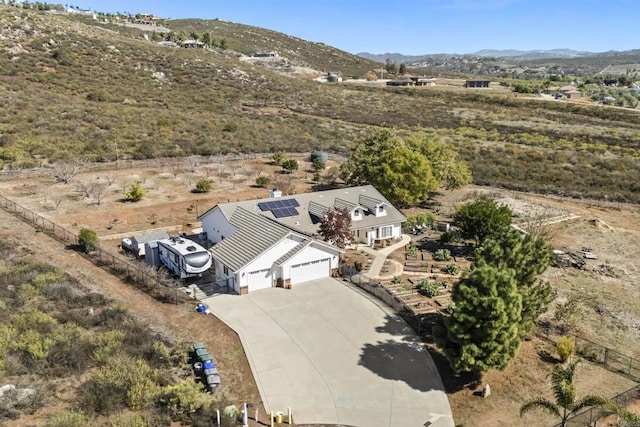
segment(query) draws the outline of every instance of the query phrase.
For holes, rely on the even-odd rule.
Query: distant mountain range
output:
[[[406,55],[399,53],[372,54],[367,52],[358,53],[357,56],[383,63],[388,59],[396,63],[411,63],[423,61],[429,59],[445,59],[453,57],[463,57],[506,58],[513,61],[520,60],[525,61],[543,59],[551,59],[556,58],[560,59],[624,55],[638,53],[638,50],[624,51],[609,51],[600,53],[567,49],[535,50],[524,51],[520,50],[500,50],[484,49],[474,53],[460,54],[450,54],[446,53],[417,55]]]

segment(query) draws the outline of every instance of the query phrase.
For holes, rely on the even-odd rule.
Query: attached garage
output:
[[[263,270],[259,270],[248,273],[248,292],[251,292],[263,289],[273,287],[273,281],[271,269],[265,269]]]
[[[324,259],[311,261],[291,266],[291,285],[293,285],[321,278],[330,277],[331,273],[331,267],[330,258],[326,258]]]

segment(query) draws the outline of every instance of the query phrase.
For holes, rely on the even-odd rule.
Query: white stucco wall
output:
[[[235,227],[229,223],[219,207],[216,207],[201,218],[203,232],[207,232],[207,239],[211,241],[215,244],[221,241],[223,237],[227,238],[235,231]]]
[[[271,248],[266,251],[260,256],[243,268],[238,271],[240,279],[240,285],[243,287],[248,286],[248,273],[254,271],[258,271],[270,268],[272,268],[275,261],[299,244],[303,240],[299,237],[294,235],[289,235],[288,237],[279,242]],[[277,276],[274,273],[274,278]]]
[[[294,265],[321,259],[330,258],[331,269],[338,268],[339,262],[339,250],[336,248],[334,249],[322,246],[317,247],[312,243],[282,265],[280,273],[285,280],[291,278],[291,266]]]

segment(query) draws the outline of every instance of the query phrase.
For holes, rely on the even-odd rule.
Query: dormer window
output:
[[[359,209],[355,209],[352,213],[352,219],[356,220],[361,219],[361,210]]]
[[[385,210],[384,205],[378,205],[376,209],[376,216],[382,216],[386,215],[386,211]]]

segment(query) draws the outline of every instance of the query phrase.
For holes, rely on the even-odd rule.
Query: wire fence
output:
[[[592,407],[581,412],[569,419],[565,425],[567,427],[594,427],[601,424],[598,421],[610,415],[610,411],[605,408],[598,408]],[[625,408],[637,401],[640,400],[640,383],[630,389],[615,396],[611,399],[619,408]],[[562,427],[561,422],[553,427]],[[617,424],[605,424],[608,425],[619,425]]]
[[[554,333],[550,328],[542,328],[539,334],[541,337],[555,344],[563,336],[569,336],[574,339],[576,346],[576,353],[585,359],[602,366],[611,371],[625,376],[637,382],[640,382],[640,360],[594,342],[575,334],[571,333],[562,335]]]
[[[86,257],[96,265],[108,270],[128,282],[135,285],[161,301],[178,303],[181,299],[178,292],[179,282],[162,271],[153,268],[143,261],[131,259],[123,255],[113,253],[99,247]],[[59,241],[73,247],[78,247],[81,243],[79,236],[67,229],[16,203],[5,197],[0,195],[0,208],[18,217],[38,229]]]

